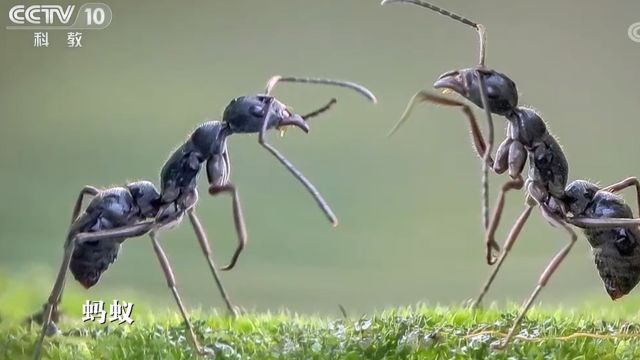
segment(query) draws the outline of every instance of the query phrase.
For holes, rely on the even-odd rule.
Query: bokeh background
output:
[[[48,293],[58,266],[73,202],[82,185],[110,186],[141,178],[156,181],[164,161],[198,123],[219,117],[232,97],[261,91],[268,77],[277,74],[329,77],[359,81],[373,90],[381,101],[375,106],[347,90],[287,84],[277,88],[277,97],[303,113],[337,96],[340,102],[330,113],[313,121],[310,135],[291,130],[283,139],[273,133],[271,141],[315,183],[340,217],[340,226],[333,230],[300,184],[272,157],[257,144],[257,136],[234,136],[229,140],[233,166],[232,178],[240,190],[251,240],[236,269],[222,277],[235,302],[247,308],[337,315],[339,303],[353,314],[414,303],[459,304],[476,294],[489,269],[484,263],[480,208],[480,164],[470,146],[466,120],[458,110],[424,105],[392,139],[384,137],[414,92],[427,87],[444,71],[474,65],[477,54],[476,33],[458,23],[410,5],[379,6],[378,0],[138,2],[108,0],[114,20],[106,30],[83,32],[82,49],[67,49],[65,31],[49,31],[50,48],[33,48],[33,31],[6,31],[7,15],[0,36],[0,274],[0,303],[16,301],[10,289],[27,286],[35,295],[25,300],[36,310]],[[570,178],[590,179],[605,184],[640,173],[638,101],[640,97],[640,45],[627,38],[627,27],[640,20],[640,1],[474,1],[452,0],[438,3],[484,24],[488,29],[488,65],[510,75],[520,87],[521,103],[538,109],[563,145],[570,163]],[[134,299],[172,310],[173,302],[147,238],[128,240],[117,263],[90,292],[69,280],[67,290],[87,299]],[[536,210],[487,300],[500,303],[519,302],[531,291],[543,267],[566,240],[565,235],[547,225]],[[162,236],[184,299],[190,307],[221,307],[221,301],[187,222]],[[608,300],[594,267],[587,243],[582,239],[540,298],[545,305],[570,307],[593,301],[608,307],[625,306]],[[199,210],[219,263],[227,263],[235,245],[229,198],[207,197],[203,177]],[[499,240],[522,208],[524,196],[518,192],[510,197]],[[492,202],[504,177],[492,176]],[[620,301],[636,308],[637,293]],[[2,1],[4,14],[15,2]],[[496,117],[500,138],[505,123]],[[628,201],[635,204],[632,191],[626,193]]]

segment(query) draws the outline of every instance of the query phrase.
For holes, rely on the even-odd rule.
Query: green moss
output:
[[[609,314],[590,311],[549,311],[534,309],[523,325],[520,337],[504,352],[492,350],[491,344],[502,337],[499,333],[507,332],[516,314],[516,309],[501,311],[493,308],[474,313],[466,309],[434,308],[420,306],[414,309],[408,308],[388,310],[376,315],[354,319],[333,319],[285,314],[245,314],[235,321],[219,315],[204,316],[195,312],[193,322],[200,341],[215,352],[218,359],[406,359],[622,359],[640,358],[640,341],[630,335],[640,328],[634,315],[631,322],[616,319]],[[63,334],[45,340],[45,359],[195,359],[178,316],[172,314],[149,316],[129,326],[68,323],[60,324]],[[0,328],[0,356],[7,359],[17,359],[30,356],[39,329],[4,323]],[[576,333],[608,334],[611,338],[597,338],[578,336],[568,339],[558,339]]]

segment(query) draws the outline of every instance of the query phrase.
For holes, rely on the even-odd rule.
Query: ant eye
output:
[[[249,109],[249,113],[254,116],[256,117],[260,117],[264,116],[263,111],[263,106],[256,105],[252,105]]]

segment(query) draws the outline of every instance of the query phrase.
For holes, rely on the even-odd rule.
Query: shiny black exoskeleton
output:
[[[510,176],[514,179],[518,179],[524,167],[527,157],[529,158],[529,169],[527,189],[534,199],[539,203],[543,204],[549,201],[549,197],[562,197],[568,178],[568,163],[560,146],[548,129],[545,123],[535,111],[529,108],[518,106],[518,95],[515,83],[504,74],[491,70],[486,70],[479,72],[474,68],[444,73],[434,84],[435,88],[452,90],[469,100],[482,109],[483,104],[479,88],[478,73],[482,74],[484,80],[489,107],[492,113],[503,116],[508,120],[507,131],[507,137],[497,149],[495,162],[492,162],[493,170],[499,174],[508,170]]]
[[[182,219],[184,213],[191,210],[198,201],[197,179],[203,166],[205,167],[211,196],[225,191],[233,197],[234,216],[239,243],[230,264],[222,269],[227,270],[233,267],[246,242],[246,232],[237,191],[234,185],[229,182],[231,167],[226,138],[235,133],[258,133],[275,128],[280,129],[290,126],[297,126],[305,132],[309,132],[309,126],[301,115],[290,112],[286,106],[273,97],[264,95],[238,97],[231,101],[224,111],[222,121],[209,121],[198,126],[181,146],[175,150],[166,162],[161,171],[161,180],[160,211],[156,220],[161,227],[171,226]],[[269,146],[261,140],[261,144]]]
[[[315,79],[275,76],[269,80],[265,94],[239,97],[231,101],[224,111],[222,121],[209,121],[198,126],[189,136],[170,156],[161,170],[161,181],[160,197],[157,203],[158,209],[153,229],[150,234],[170,288],[181,311],[192,342],[200,354],[207,350],[199,345],[176,289],[175,278],[167,260],[158,242],[157,235],[158,230],[172,227],[181,222],[185,214],[187,214],[221,295],[231,315],[236,315],[236,308],[231,302],[218,275],[204,228],[195,212],[195,207],[198,200],[197,179],[204,166],[209,184],[209,195],[231,194],[234,223],[238,239],[238,245],[229,264],[220,269],[228,270],[234,267],[247,241],[246,228],[237,189],[230,181],[231,164],[227,144],[227,138],[234,133],[259,133],[258,142],[280,161],[308,190],[333,224],[338,224],[335,216],[313,185],[285,158],[272,146],[266,142],[266,132],[271,129],[283,129],[289,126],[297,126],[305,132],[310,131],[306,120],[328,110],[335,102],[335,98],[322,108],[303,116],[293,113],[281,102],[269,95],[272,88],[280,81],[327,84],[348,87],[358,91],[375,101],[375,97],[366,89],[357,84],[329,79]]]
[[[163,209],[158,217],[158,223],[164,223],[166,219],[179,217],[179,213],[186,211],[195,205],[197,198],[197,179],[203,164],[205,166],[211,193],[215,193],[229,184],[230,168],[229,157],[227,147],[227,137],[235,133],[259,133],[262,129],[265,119],[268,119],[267,130],[289,126],[297,126],[305,132],[309,132],[309,127],[304,118],[289,111],[286,106],[271,96],[257,95],[255,96],[244,96],[233,99],[223,112],[223,121],[210,121],[199,125],[182,145],[175,150],[166,162],[161,171],[161,201]]]
[[[178,212],[183,212],[194,206],[197,201],[197,179],[204,162],[210,162],[212,168],[216,169],[216,163],[225,161],[219,158],[226,152],[226,138],[229,134],[228,128],[224,123],[217,121],[210,121],[198,126],[185,142],[178,148],[173,153],[165,163],[160,173],[161,185],[161,202],[163,209],[157,219],[161,223]],[[223,166],[218,170],[223,172],[227,166]]]
[[[306,133],[308,133],[310,128],[305,119],[300,115],[294,113],[289,110],[286,105],[271,96],[261,95],[256,95],[252,96],[243,96],[233,99],[224,110],[223,115],[223,120],[228,126],[231,133],[259,133],[263,127],[264,119],[269,119],[267,126],[267,130],[289,126],[296,126]],[[270,116],[267,116],[267,111],[271,112]]]
[[[133,225],[144,220],[155,218],[157,211],[156,205],[160,195],[153,184],[147,181],[138,181],[122,187],[115,187],[99,191],[90,202],[86,208],[75,220],[71,226],[68,237],[70,239],[81,233],[90,233]],[[108,240],[92,240],[76,244],[72,256],[69,267],[76,280],[80,282],[85,288],[89,288],[97,283],[101,275],[116,259],[121,244],[126,238],[121,237]]]
[[[98,282],[103,272],[115,261],[121,244],[125,239],[144,235],[153,229],[160,195],[153,184],[147,181],[138,181],[123,186],[101,190],[91,186],[85,186],[81,191],[75,203],[70,227],[64,247],[64,256],[53,287],[42,313],[42,328],[34,352],[34,359],[39,359],[44,336],[56,332],[56,325],[50,321],[57,312],[57,307],[61,300],[64,287],[67,269],[71,269],[73,276],[87,289]],[[83,211],[82,206],[85,195],[94,197]]]
[[[595,263],[606,290],[610,297],[615,300],[629,293],[640,281],[640,232],[633,228],[612,228],[608,229],[582,229],[591,246]],[[570,183],[565,190],[564,202],[567,206],[567,210],[574,216],[595,219],[620,218],[633,218],[633,212],[620,196],[608,191],[600,189],[597,185],[583,180],[577,180]]]
[[[638,221],[615,195],[605,191],[594,192],[592,187],[576,198],[576,189],[581,188],[580,182],[575,182],[567,188],[568,163],[561,147],[547,128],[546,124],[534,110],[517,105],[518,95],[515,83],[504,74],[482,67],[446,72],[434,84],[435,88],[450,90],[462,96],[477,106],[486,110],[480,89],[483,83],[486,105],[490,113],[503,116],[508,120],[507,137],[496,150],[495,161],[487,154],[486,163],[498,174],[508,171],[511,179],[503,185],[485,236],[487,263],[496,265],[473,305],[480,304],[528,218],[534,205],[538,205],[542,214],[552,226],[565,230],[570,240],[551,260],[541,275],[535,288],[524,304],[523,309],[500,347],[506,346],[515,333],[520,323],[542,289],[568,254],[577,240],[577,235],[570,225],[576,226],[583,229],[592,246],[597,268],[608,292],[613,300],[629,292],[637,284],[640,274],[640,253],[637,247]],[[528,193],[527,205],[509,232],[502,252],[498,258],[493,257],[492,250],[501,250],[493,238],[503,211],[506,192],[524,187]],[[472,124],[472,131],[476,149],[481,155],[484,144],[481,133]],[[640,186],[637,180],[631,178],[604,190],[635,185],[640,195]],[[521,176],[527,157],[529,161],[528,176],[525,183]],[[585,207],[575,207],[587,199],[591,199]],[[593,198],[588,197],[593,192]]]
[[[42,316],[43,325],[34,354],[34,359],[39,359],[44,337],[54,326],[50,321],[61,298],[66,271],[70,267],[73,274],[85,287],[93,286],[117,256],[120,244],[127,238],[148,234],[168,285],[180,310],[190,340],[199,355],[210,355],[212,351],[200,345],[178,292],[175,277],[168,259],[158,239],[158,233],[181,222],[185,214],[189,217],[190,222],[223,299],[231,315],[236,316],[236,310],[226,293],[218,274],[205,231],[194,209],[198,200],[197,179],[204,165],[207,174],[210,194],[228,193],[232,196],[233,214],[238,240],[238,245],[230,263],[221,269],[228,270],[234,266],[246,242],[246,232],[237,189],[230,181],[230,160],[226,142],[229,135],[236,133],[259,133],[259,143],[280,161],[308,190],[333,224],[337,224],[337,219],[317,190],[293,165],[272,146],[266,142],[266,132],[274,128],[283,130],[289,126],[297,126],[305,132],[309,131],[307,119],[323,113],[335,103],[335,98],[322,108],[303,116],[293,113],[282,103],[268,94],[278,82],[296,82],[333,85],[350,88],[359,92],[374,102],[375,98],[371,92],[358,84],[336,80],[274,76],[269,80],[265,94],[239,97],[231,101],[225,110],[222,121],[209,121],[198,126],[183,143],[171,155],[161,170],[161,188],[159,194],[151,183],[143,182],[130,184],[123,188],[115,188],[101,191],[89,186],[84,188],[76,204],[62,264]],[[83,196],[87,194],[97,196],[79,217]]]
[[[182,145],[177,148],[165,163],[161,172],[161,208],[157,217],[157,222],[160,227],[170,226],[180,221],[184,213],[192,210],[197,201],[197,178],[203,166],[205,167],[209,185],[209,194],[215,195],[225,192],[232,196],[234,219],[239,242],[231,261],[223,270],[231,269],[235,264],[246,242],[246,232],[238,194],[235,186],[229,182],[231,167],[226,138],[233,134],[258,133],[258,143],[272,154],[304,186],[333,225],[337,225],[337,217],[312,183],[288,160],[276,149],[266,141],[267,131],[273,129],[283,130],[292,126],[297,127],[307,134],[310,129],[307,120],[328,110],[337,101],[333,98],[328,104],[306,115],[295,114],[286,105],[269,94],[279,82],[292,82],[330,85],[352,89],[375,103],[377,99],[369,90],[358,84],[339,80],[274,76],[267,81],[266,93],[239,97],[232,100],[224,110],[222,121],[209,121],[197,127]]]
[[[627,291],[637,283],[636,241],[628,235],[638,230],[640,219],[630,219],[628,211],[604,192],[615,192],[629,186],[635,185],[640,205],[640,182],[634,177],[609,186],[600,192],[575,193],[580,181],[565,189],[568,177],[568,163],[560,146],[550,133],[541,117],[532,109],[518,106],[518,94],[515,83],[508,76],[488,68],[485,63],[486,47],[486,30],[483,25],[424,0],[383,0],[382,5],[394,3],[410,3],[430,10],[474,29],[479,34],[479,61],[475,67],[444,73],[434,84],[434,88],[455,92],[485,111],[489,130],[486,142],[471,108],[466,102],[421,90],[413,96],[404,113],[390,133],[394,133],[408,117],[414,105],[423,101],[461,109],[469,121],[474,148],[483,161],[483,214],[487,263],[495,266],[473,306],[479,305],[524,226],[534,206],[538,205],[543,215],[552,226],[564,230],[569,237],[569,241],[550,261],[541,275],[535,288],[527,300],[505,339],[498,347],[504,348],[513,337],[525,315],[542,289],[570,251],[577,239],[577,235],[570,225],[586,229],[590,242],[602,242],[593,248],[597,264],[610,295],[614,298]],[[493,250],[501,251],[494,238],[503,210],[506,192],[524,187],[527,193],[526,207],[508,233],[503,250],[498,258],[493,257]],[[497,173],[508,171],[511,179],[503,185],[492,217],[489,220],[488,201],[488,170],[489,166]],[[490,157],[494,139],[492,114],[503,116],[508,120],[507,136],[497,150],[495,161]],[[527,158],[530,162],[526,183],[521,175]],[[611,260],[620,260],[620,266],[610,264]],[[630,256],[629,261],[621,260],[625,256]],[[583,207],[575,207],[580,203],[585,203]],[[627,271],[631,274],[621,274]]]

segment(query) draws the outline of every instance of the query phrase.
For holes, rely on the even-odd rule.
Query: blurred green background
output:
[[[278,98],[303,113],[337,96],[340,102],[329,114],[313,121],[310,135],[291,130],[283,139],[272,133],[272,142],[314,182],[340,217],[340,226],[333,230],[305,191],[272,156],[258,146],[256,136],[231,137],[232,179],[240,190],[251,240],[236,269],[222,277],[234,301],[247,308],[261,310],[285,308],[306,313],[338,314],[337,303],[354,313],[419,302],[457,304],[476,294],[489,269],[484,262],[480,209],[480,163],[470,147],[466,119],[455,109],[421,106],[407,125],[391,139],[384,137],[412,95],[447,70],[471,66],[476,62],[476,35],[470,29],[412,5],[379,6],[378,0],[138,2],[106,0],[113,11],[113,21],[107,30],[83,32],[83,49],[66,49],[66,31],[49,31],[50,48],[33,48],[33,31],[6,31],[7,15],[0,36],[0,271],[35,290],[34,306],[45,300],[58,267],[73,202],[82,185],[108,186],[142,178],[156,181],[164,161],[198,123],[219,117],[231,98],[260,91],[273,74],[331,77],[361,82],[375,92],[381,102],[375,106],[343,89],[286,84],[276,90]],[[570,163],[570,178],[590,179],[605,184],[640,173],[639,153],[640,45],[627,38],[627,27],[640,20],[640,1],[481,1],[447,0],[439,4],[485,24],[488,29],[488,65],[510,75],[518,84],[522,103],[538,109],[563,145]],[[162,307],[174,306],[147,238],[128,240],[117,262],[94,289],[85,292],[74,280],[66,288],[88,299],[140,299]],[[521,301],[533,287],[541,270],[566,240],[564,234],[547,225],[536,210],[488,298],[492,302]],[[222,303],[188,224],[162,235],[183,296],[189,307],[220,307]],[[621,306],[608,301],[593,264],[586,241],[581,240],[541,297],[545,304],[573,306],[588,301],[601,301],[609,307]],[[227,263],[235,245],[229,198],[209,198],[204,191],[198,208],[219,263]],[[522,207],[523,194],[511,195],[499,240]],[[493,177],[491,202],[505,177]],[[505,122],[497,118],[500,139]],[[15,2],[3,1],[4,14]],[[637,294],[621,301],[637,303]]]

